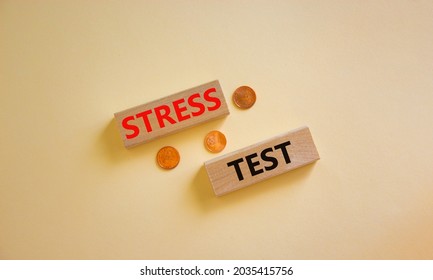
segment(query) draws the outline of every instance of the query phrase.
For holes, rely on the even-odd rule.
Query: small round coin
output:
[[[256,101],[256,95],[253,89],[247,86],[239,86],[234,92],[232,97],[233,99],[234,104],[238,107],[242,109],[247,109],[252,107]]]
[[[225,135],[219,131],[214,130],[208,133],[205,137],[204,143],[206,148],[211,152],[216,153],[221,152],[225,147],[227,142],[226,139]]]
[[[180,156],[178,151],[173,147],[169,146],[165,146],[158,151],[157,156],[157,162],[160,167],[164,169],[171,169],[175,168],[178,164],[180,160]]]

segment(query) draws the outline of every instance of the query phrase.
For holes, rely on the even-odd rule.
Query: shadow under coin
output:
[[[257,196],[264,195],[270,192],[278,190],[282,188],[289,188],[290,193],[295,194],[300,182],[307,179],[307,178],[313,169],[316,163],[312,163],[305,166],[252,185],[235,191],[219,197],[214,194],[212,187],[204,166],[201,167],[194,179],[192,183],[192,189],[195,194],[198,206],[205,212],[214,211],[224,207],[229,207],[232,205],[242,203],[250,200]]]

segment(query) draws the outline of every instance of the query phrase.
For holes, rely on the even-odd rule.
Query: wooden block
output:
[[[247,147],[211,160],[204,163],[206,170],[214,191],[217,196],[222,195],[275,176],[300,167],[313,162],[320,158],[308,127],[302,127],[297,129]]]
[[[228,115],[229,111],[221,88],[219,82],[216,80],[157,100],[131,108],[114,114],[125,148],[128,148],[159,138],[199,124],[208,121]]]

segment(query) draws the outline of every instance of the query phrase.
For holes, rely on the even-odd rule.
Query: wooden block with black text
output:
[[[228,115],[229,111],[219,82],[216,80],[211,82],[141,105],[116,113],[114,115],[125,147],[128,148],[156,139],[205,122]]]
[[[306,165],[320,159],[319,155],[308,127],[302,127],[272,138],[208,161],[204,163],[206,170],[214,191],[217,196],[223,195],[236,190]]]

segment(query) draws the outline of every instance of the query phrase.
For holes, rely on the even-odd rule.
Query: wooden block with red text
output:
[[[229,111],[219,82],[216,80],[154,101],[125,110],[114,114],[125,148],[128,148],[159,138],[199,124],[208,121],[228,115]]]
[[[214,191],[217,196],[222,195],[270,178],[286,172],[306,165],[320,159],[319,155],[312,138],[310,131],[308,127],[302,127],[277,136],[267,140],[208,161],[204,163],[206,170]]]

